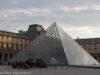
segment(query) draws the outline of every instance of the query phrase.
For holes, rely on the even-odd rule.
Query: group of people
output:
[[[23,61],[18,61],[20,62],[15,61],[17,62],[12,62],[10,63],[9,61],[8,65],[11,66],[13,67],[11,68],[19,68],[30,69],[31,65],[27,62]]]
[[[32,61],[18,61],[20,62],[17,61],[15,62],[10,62],[7,64],[12,66],[12,68],[21,68],[28,69],[37,67],[38,68],[46,68],[48,66],[42,61],[34,61],[36,62]]]

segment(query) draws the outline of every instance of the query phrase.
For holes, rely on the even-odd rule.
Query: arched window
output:
[[[18,43],[21,44],[21,40],[22,39],[18,38]]]
[[[3,48],[3,43],[1,43],[1,48]]]
[[[2,41],[2,36],[0,34],[0,41]]]
[[[8,37],[8,42],[12,42],[12,37]]]
[[[7,44],[5,43],[3,43],[3,48],[6,49],[7,48]]]
[[[26,44],[29,44],[29,40],[28,41],[27,39]]]
[[[10,42],[8,45],[9,50],[10,48],[11,50],[11,46],[12,46]]]
[[[7,42],[7,37],[5,36],[3,36],[3,41],[6,42]]]

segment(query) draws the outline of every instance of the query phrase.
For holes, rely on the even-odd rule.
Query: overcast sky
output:
[[[83,38],[89,38],[96,37],[100,37],[100,0],[0,0],[0,30],[4,30],[17,32],[19,30],[27,30],[28,26],[31,24],[39,24],[43,25],[44,28],[46,28],[52,24],[54,22],[55,22],[59,25],[70,35],[74,38],[78,37]]]

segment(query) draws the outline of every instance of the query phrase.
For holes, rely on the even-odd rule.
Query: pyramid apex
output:
[[[56,25],[56,22],[52,23],[55,25]]]

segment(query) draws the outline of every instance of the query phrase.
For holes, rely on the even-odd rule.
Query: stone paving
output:
[[[12,69],[11,67],[7,66],[0,66],[0,75],[100,75],[100,69],[96,69],[84,68],[68,67],[56,67],[55,69],[55,67],[43,68],[45,69],[41,68],[42,69],[37,68],[33,68],[29,70],[25,69]]]

